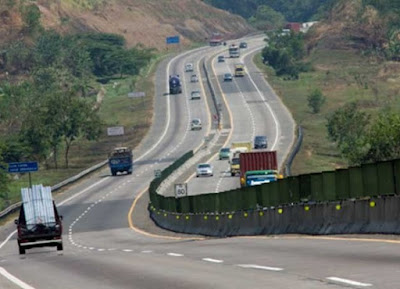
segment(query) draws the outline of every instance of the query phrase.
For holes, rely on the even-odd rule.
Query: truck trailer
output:
[[[22,204],[20,208],[19,216],[20,217],[13,222],[17,225],[17,239],[19,251],[19,254],[25,254],[27,249],[38,247],[43,247],[52,246],[57,247],[57,251],[63,250],[62,233],[62,216],[59,215],[51,193],[51,187],[44,187],[41,185],[36,185],[31,188],[24,188],[21,190]]]
[[[239,157],[240,169],[240,183],[241,187],[248,186],[258,185],[264,183],[268,183],[272,181],[276,181],[280,177],[278,173],[277,151],[254,151],[253,152],[241,153]]]

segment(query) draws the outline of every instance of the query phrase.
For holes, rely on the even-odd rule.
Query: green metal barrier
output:
[[[335,182],[336,196],[336,200],[344,200],[349,199],[351,194],[350,193],[349,174],[349,170],[347,169],[340,169],[335,172]]]
[[[400,194],[400,159],[353,167],[326,172],[290,177],[267,184],[217,193],[213,193],[186,197],[177,199],[158,195],[156,191],[159,185],[176,169],[194,155],[191,150],[161,172],[161,177],[152,181],[149,188],[151,204],[155,209],[187,214],[192,213],[198,214],[207,213],[220,213],[247,210],[253,210],[263,207],[274,207],[307,201],[318,202],[344,200],[378,196]]]

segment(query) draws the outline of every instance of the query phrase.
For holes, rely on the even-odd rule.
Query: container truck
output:
[[[230,58],[239,58],[240,56],[240,50],[239,46],[238,46],[235,44],[231,44],[229,47],[229,54]]]
[[[254,152],[241,153],[239,157],[240,175],[240,183],[241,187],[248,186],[258,185],[264,183],[268,183],[282,177],[278,174],[277,151],[252,151]]]
[[[19,214],[19,218],[14,221],[17,226],[17,239],[19,251],[19,254],[25,254],[27,249],[38,247],[54,246],[57,247],[57,252],[63,250],[62,233],[62,216],[59,215],[57,208],[52,198],[51,187],[44,187],[41,185],[36,185],[31,188],[23,188],[21,191],[22,203]]]
[[[232,143],[231,147],[229,160],[230,164],[230,168],[231,176],[234,176],[240,173],[240,168],[239,157],[241,153],[248,152],[251,150],[252,146],[251,142],[234,142],[236,143]]]
[[[131,174],[133,165],[132,163],[133,161],[133,156],[132,151],[130,148],[124,147],[119,147],[115,149],[110,153],[109,157],[108,162],[112,176],[116,176],[118,172],[127,172],[127,174]]]
[[[178,94],[182,93],[182,89],[181,82],[179,76],[180,75],[174,75],[169,77],[169,93],[172,94]]]

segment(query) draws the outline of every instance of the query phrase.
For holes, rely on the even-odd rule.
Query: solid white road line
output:
[[[208,258],[203,258],[202,260],[207,262],[218,263],[222,263],[225,261],[216,259]]]
[[[4,268],[0,267],[0,274],[2,275],[9,280],[20,287],[20,288],[25,289],[35,289],[35,288],[29,285],[24,282],[6,271]]]
[[[282,271],[285,269],[281,268],[275,267],[262,266],[250,264],[240,264],[236,266],[238,266],[242,268],[257,269],[271,271]]]
[[[362,283],[360,282],[347,279],[340,278],[336,277],[327,277],[328,280],[340,283],[348,284],[349,285],[363,287],[368,287],[372,286],[372,284],[366,283]]]
[[[175,253],[167,253],[168,256],[179,257],[185,256],[183,254]]]

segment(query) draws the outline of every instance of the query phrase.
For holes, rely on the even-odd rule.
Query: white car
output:
[[[191,82],[194,83],[199,81],[199,80],[196,74],[193,74],[191,77]]]
[[[210,164],[204,163],[197,165],[196,173],[196,177],[203,176],[213,176],[213,168]]]
[[[194,90],[196,91],[192,91],[191,94],[191,98],[192,100],[197,99],[201,99],[201,94],[199,90]]]
[[[193,72],[193,64],[191,63],[187,63],[185,66],[185,71],[188,72]]]
[[[197,119],[193,119],[191,122],[191,130],[201,130],[202,128],[202,124],[200,119],[196,118]]]

